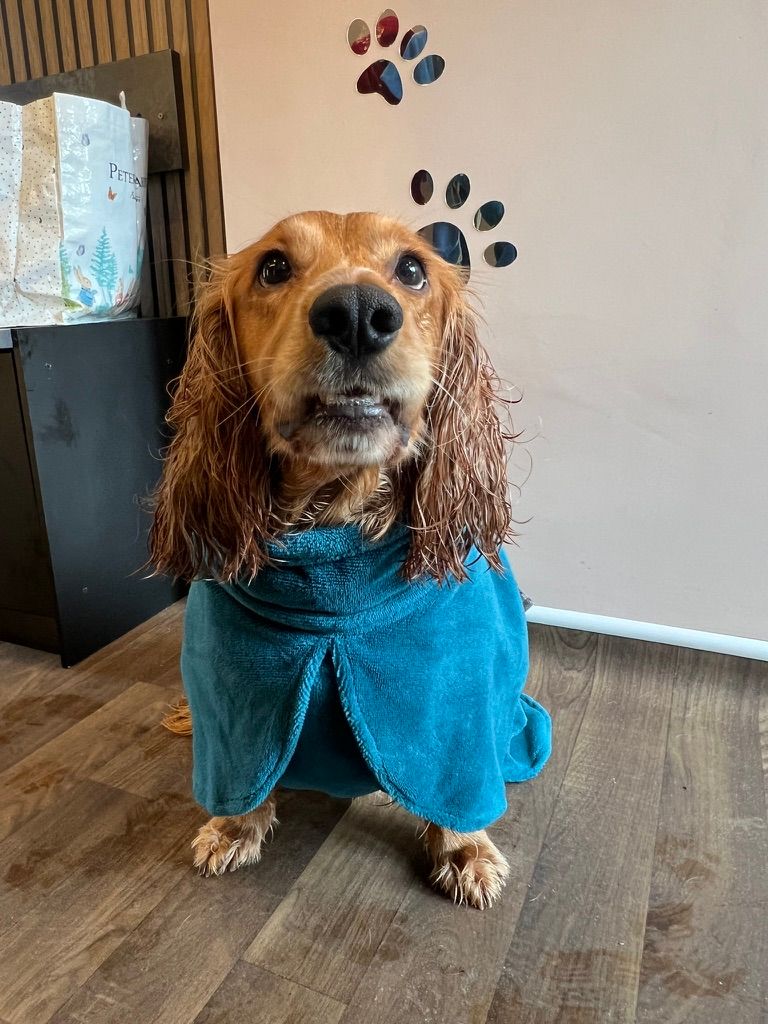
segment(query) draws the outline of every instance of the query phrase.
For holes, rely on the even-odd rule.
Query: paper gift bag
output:
[[[22,114],[24,144],[15,276],[18,293],[31,304],[35,316],[26,323],[54,323],[122,317],[135,313],[143,248],[143,221],[146,204],[146,122],[131,117],[127,110],[102,101],[61,94],[25,105]]]
[[[19,203],[21,183],[22,148],[22,133],[21,106],[6,102],[0,102],[0,325],[8,325],[16,321],[20,311],[14,281],[19,215]]]

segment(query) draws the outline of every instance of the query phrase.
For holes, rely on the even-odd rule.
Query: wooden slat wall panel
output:
[[[7,62],[10,77],[8,81],[21,81],[30,78],[24,50],[23,33],[17,0],[7,0],[6,4],[0,6],[0,15],[4,19],[2,40],[0,44],[3,48],[8,50],[8,57]]]
[[[12,75],[10,64],[10,48],[6,41],[5,37],[3,40],[3,45],[0,45],[0,81],[11,81]]]
[[[43,77],[48,73],[43,60],[37,6],[35,0],[21,0],[19,5],[23,31],[23,39],[26,51],[30,78]]]
[[[47,75],[53,72],[49,69],[63,69],[63,61],[59,49],[54,14],[54,10],[52,5],[45,4],[38,7],[39,18],[42,31],[42,39],[44,64]]]
[[[79,67],[93,66],[97,61],[95,41],[95,29],[89,9],[89,0],[74,0],[74,5],[76,34],[74,38],[78,41],[79,57]]]
[[[0,84],[7,84],[170,48],[180,54],[184,128],[188,144],[185,171],[151,176],[148,191],[148,250],[149,272],[142,281],[142,315],[168,315],[188,312],[195,263],[225,251],[213,77],[207,0],[4,0],[0,5]]]
[[[96,47],[96,63],[108,63],[115,59],[111,35],[107,6],[101,3],[89,3],[90,18],[95,29]]]
[[[130,29],[132,36],[132,44],[133,52],[138,53],[149,52],[151,48],[148,27],[149,20],[145,0],[129,0],[129,9]]]
[[[78,43],[75,33],[73,7],[68,0],[57,0],[54,11],[62,57],[62,70],[69,71],[77,69],[80,65]]]
[[[187,261],[190,257],[187,241],[184,192],[180,187],[181,183],[177,174],[164,175],[165,188],[163,198],[166,223],[166,257],[171,285],[177,302],[183,307],[189,300],[189,277]],[[178,48],[174,44],[170,4],[149,3],[152,9],[152,41],[154,49]],[[195,152],[191,141],[187,140],[188,165],[195,168]],[[188,170],[186,176],[190,190],[197,186],[197,175]],[[182,76],[183,94],[187,95],[187,85]],[[187,109],[192,105],[185,102],[185,119]],[[183,62],[187,56],[179,50]]]
[[[215,132],[211,131],[209,126],[216,125],[215,96],[212,59],[209,39],[208,4],[196,3],[191,5],[190,32],[190,49],[194,60],[193,71],[194,92],[198,100],[195,109],[198,127],[199,156],[202,180],[206,180],[209,165],[219,169],[218,140]],[[214,196],[209,189],[201,189],[201,195],[204,205],[204,215],[203,222],[207,229],[204,253],[224,251],[224,229],[223,206],[218,193]]]
[[[110,21],[110,30],[114,59],[118,60],[132,56],[126,8],[124,0],[114,0],[109,9],[108,14],[111,14]]]

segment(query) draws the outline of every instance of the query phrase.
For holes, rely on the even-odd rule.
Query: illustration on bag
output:
[[[134,297],[134,287],[135,280],[132,267],[128,267],[126,275],[128,286],[124,284],[124,277],[119,275],[117,258],[111,245],[108,231],[103,227],[86,272],[80,263],[72,264],[65,246],[60,246],[60,255],[62,278],[62,293],[68,309],[75,309],[82,306],[94,312],[112,310],[116,312],[128,308]],[[77,248],[80,256],[85,255],[85,248],[81,245]]]

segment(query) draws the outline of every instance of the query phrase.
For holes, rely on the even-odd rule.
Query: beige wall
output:
[[[400,106],[355,93],[355,80],[366,61],[346,49],[346,25],[357,16],[374,24],[379,8],[346,0],[323,4],[300,0],[273,7],[244,0],[210,0],[227,236],[232,252],[286,213],[307,208],[378,209],[403,215],[415,226],[449,217],[438,193],[429,212],[414,205],[408,194],[411,173],[426,166],[443,185],[456,170],[470,174],[474,193],[458,220],[471,236],[471,213],[482,200],[502,199],[507,220],[489,237],[514,241],[521,255],[509,269],[478,267],[473,276],[491,325],[485,337],[502,374],[525,393],[515,420],[534,441],[519,449],[514,475],[522,480],[530,452],[534,467],[517,506],[522,536],[513,556],[521,584],[541,605],[747,637],[768,638],[768,572],[766,568],[768,328],[768,164],[766,150],[768,19],[764,0],[518,0],[514,3],[410,0],[395,5],[403,29],[422,22],[431,30],[427,52],[441,53],[448,63],[441,81],[423,88],[408,81]],[[476,266],[483,246],[469,239]]]

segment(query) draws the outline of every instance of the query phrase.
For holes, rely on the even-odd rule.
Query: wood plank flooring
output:
[[[350,803],[315,794],[283,793],[278,809],[281,824],[260,865],[215,880],[198,877],[191,868],[189,842],[205,815],[189,797],[190,743],[159,728],[162,710],[180,691],[178,667],[182,611],[179,604],[73,669],[63,671],[51,655],[0,645],[0,1024],[405,1024],[662,1024],[766,1024],[768,981],[768,829],[765,816],[768,757],[768,664],[624,640],[534,626],[529,689],[553,715],[555,743],[553,758],[538,780],[508,789],[509,810],[491,833],[512,864],[512,875],[501,903],[487,913],[455,908],[428,889],[413,818],[378,795]]]

